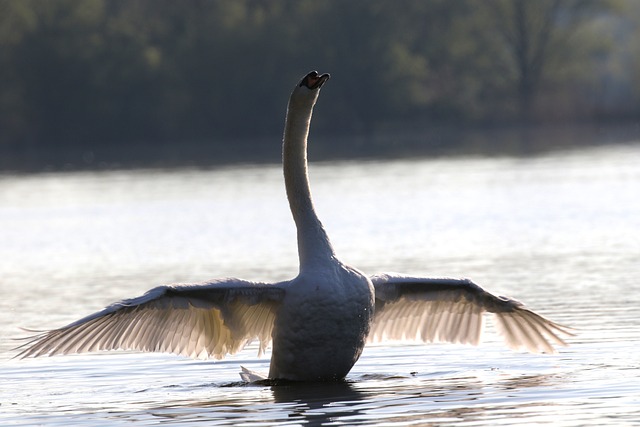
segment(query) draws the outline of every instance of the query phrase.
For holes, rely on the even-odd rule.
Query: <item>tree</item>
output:
[[[553,61],[564,67],[573,58],[571,52],[575,47],[573,37],[589,20],[609,7],[606,1],[578,0],[491,0],[486,2],[478,2],[479,13],[484,14],[483,20],[487,23],[487,30],[494,32],[486,39],[502,45],[504,49],[497,61],[505,61],[510,72],[517,101],[517,109],[521,121],[530,121],[533,117],[535,102],[543,82],[549,75],[548,65]]]

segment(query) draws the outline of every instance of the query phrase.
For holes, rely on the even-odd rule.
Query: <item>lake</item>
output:
[[[270,426],[275,425],[457,425],[640,425],[640,143],[632,143],[541,153],[531,156],[454,157],[312,163],[310,172],[316,207],[342,260],[368,273],[396,271],[415,275],[469,277],[494,293],[513,296],[547,317],[576,329],[577,335],[555,355],[533,355],[508,351],[490,327],[480,347],[394,343],[368,347],[343,384],[262,386],[243,384],[238,374],[241,365],[260,372],[268,371],[269,356],[258,358],[256,345],[222,361],[198,361],[165,354],[108,353],[14,360],[14,338],[29,335],[18,328],[46,329],[62,326],[118,300],[138,295],[156,285],[231,276],[263,281],[277,281],[297,275],[295,232],[285,197],[280,165],[238,166],[210,169],[146,170],[0,175],[0,425],[100,426],[126,424]]]

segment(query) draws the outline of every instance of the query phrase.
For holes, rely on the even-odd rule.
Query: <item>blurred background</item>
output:
[[[279,150],[273,148],[273,139],[279,141],[287,99],[294,82],[311,69],[333,74],[315,111],[312,160],[425,154],[490,153],[496,152],[529,153],[564,145],[605,143],[638,138],[640,125],[640,2],[629,0],[461,0],[405,1],[211,0],[1,0],[0,5],[0,171],[207,165],[240,162],[278,162]]]

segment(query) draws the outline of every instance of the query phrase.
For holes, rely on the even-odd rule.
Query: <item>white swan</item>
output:
[[[16,357],[26,357],[120,349],[174,353],[199,358],[220,358],[240,350],[249,342],[257,338],[260,343],[260,355],[272,341],[272,354],[269,379],[330,381],[343,379],[358,359],[366,342],[406,339],[427,342],[439,341],[476,344],[480,341],[484,312],[493,313],[506,344],[514,349],[523,348],[532,352],[554,353],[551,343],[566,345],[561,336],[571,335],[569,330],[529,310],[513,299],[495,296],[466,279],[412,277],[395,274],[381,274],[370,277],[338,260],[313,206],[307,174],[307,138],[313,109],[321,87],[330,77],[314,71],[306,75],[291,93],[285,124],[283,147],[283,163],[286,191],[296,226],[300,266],[299,275],[292,280],[273,284],[251,282],[233,278],[220,279],[198,284],[164,286],[156,287],[140,297],[122,301],[64,327],[45,332],[28,339]]]

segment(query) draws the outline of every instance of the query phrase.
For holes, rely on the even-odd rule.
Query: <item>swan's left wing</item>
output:
[[[276,312],[285,293],[285,289],[277,285],[250,282],[232,278],[217,280],[207,283],[191,285],[162,286],[152,289],[142,296],[122,301],[59,329],[50,330],[29,338],[26,343],[19,347],[20,353],[15,357],[35,357],[46,355],[80,353],[104,350],[133,350],[151,352],[168,352],[196,358],[214,357],[218,359],[241,350],[247,343],[257,338],[260,342],[260,354],[270,342]]]
[[[446,342],[478,345],[480,341],[485,311],[493,314],[500,332],[510,349],[524,349],[533,353],[555,353],[552,344],[566,345],[563,336],[572,335],[568,329],[541,316],[526,308],[518,301],[508,298],[495,296],[467,279],[437,278],[419,278],[393,274],[382,274],[370,277],[375,287],[376,301],[376,311],[369,337],[369,341],[376,342],[384,340],[415,340],[425,342]]]

